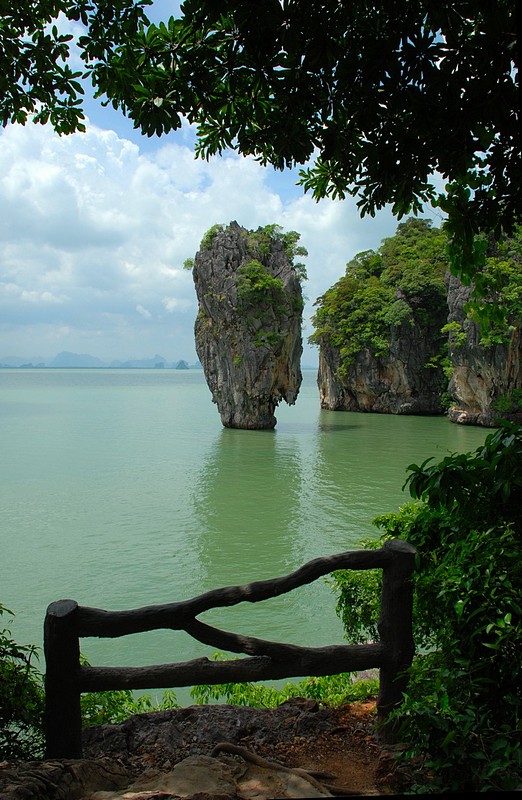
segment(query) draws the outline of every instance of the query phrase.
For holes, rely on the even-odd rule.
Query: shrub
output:
[[[225,230],[225,225],[219,223],[212,226],[207,230],[202,239],[200,243],[200,249],[208,249],[210,248],[215,237],[219,234]]]
[[[282,246],[289,259],[296,274],[300,281],[306,280],[307,276],[305,264],[301,262],[295,262],[296,256],[305,257],[308,255],[306,248],[298,244],[301,235],[295,231],[284,232],[282,227],[277,224],[269,224],[250,233],[248,238],[250,250],[255,254],[267,255],[270,251],[272,242],[279,242]]]
[[[210,685],[201,685],[192,687],[190,694],[198,704],[206,704],[220,700],[235,705],[262,708],[275,708],[290,698],[303,697],[316,700],[321,703],[334,708],[356,700],[364,700],[376,695],[378,690],[378,679],[371,678],[354,681],[352,673],[342,673],[336,675],[319,677],[311,676],[296,683],[288,682],[280,688],[257,683],[234,683]],[[213,660],[222,660],[229,657],[221,653],[214,653]]]
[[[136,714],[167,709],[179,708],[176,695],[173,691],[168,690],[163,693],[161,700],[157,701],[147,694],[135,697],[131,690],[115,690],[110,691],[81,694],[81,703],[82,723],[84,727],[108,724],[120,724],[130,717]]]
[[[504,423],[475,452],[448,456],[438,464],[411,465],[406,483],[416,503],[407,504],[397,513],[378,517],[375,522],[384,532],[377,544],[390,535],[405,538],[418,549],[418,569],[415,574],[414,633],[419,652],[412,665],[410,685],[404,703],[394,714],[406,746],[405,757],[419,759],[431,772],[429,791],[475,791],[512,789],[522,781],[522,750],[520,736],[522,729],[522,562],[520,558],[522,490],[522,427]],[[368,576],[335,576],[341,615],[348,602],[357,608],[357,619],[351,622],[349,636],[363,636],[378,612],[375,597],[368,590]]]
[[[243,305],[247,307],[255,307],[276,300],[281,300],[284,296],[284,286],[281,280],[272,276],[266,267],[256,259],[252,260],[238,268],[237,275],[237,293],[238,301]]]
[[[43,720],[44,698],[41,676],[38,672],[33,662],[37,657],[37,648],[31,645],[27,646],[17,644],[12,640],[10,628],[0,629],[0,760],[27,759],[41,756],[43,751]],[[14,616],[10,610],[0,604],[0,615],[7,614]]]

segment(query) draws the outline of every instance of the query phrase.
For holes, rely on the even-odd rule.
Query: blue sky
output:
[[[359,251],[378,247],[382,239],[393,234],[398,223],[386,208],[374,218],[359,219],[354,200],[316,202],[295,185],[297,173],[261,167],[252,159],[229,154],[206,162],[193,157],[193,132],[188,125],[174,134],[152,139],[140,135],[122,115],[91,100],[85,105],[89,119],[86,133],[60,137],[45,125],[8,126],[0,135],[0,357],[49,358],[63,350],[94,355],[104,360],[150,357],[158,353],[170,361],[196,361],[193,333],[197,304],[191,273],[183,269],[184,260],[195,255],[204,232],[214,224],[236,221],[250,230],[273,222],[301,234],[301,244],[308,249],[304,340],[313,331],[309,322],[315,300],[343,274],[346,263]],[[176,12],[178,3],[156,0],[150,15],[155,21]],[[305,344],[303,365],[317,364],[317,350]]]

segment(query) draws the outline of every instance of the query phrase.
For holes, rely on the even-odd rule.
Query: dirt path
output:
[[[255,750],[262,756],[279,762],[291,767],[300,767],[310,771],[321,771],[335,776],[334,785],[350,788],[354,792],[366,795],[393,794],[397,789],[398,778],[393,768],[393,756],[379,746],[374,735],[375,701],[355,702],[339,709],[331,709],[331,729],[280,740],[276,743],[258,746]]]

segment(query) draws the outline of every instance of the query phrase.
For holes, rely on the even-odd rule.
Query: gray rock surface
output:
[[[98,791],[87,796],[81,800],[162,800],[183,798],[194,800],[271,800],[275,798],[299,798],[332,797],[331,793],[312,778],[308,779],[304,776],[284,768],[278,768],[277,764],[263,766],[255,764],[205,756],[192,756],[185,759],[168,772],[155,774],[151,772],[143,775],[120,792]]]
[[[198,706],[135,715],[119,725],[103,725],[85,729],[83,733],[84,759],[24,762],[0,765],[0,800],[146,800],[161,800],[172,797],[183,797],[195,800],[228,800],[244,798],[305,797],[331,796],[326,786],[319,789],[309,776],[271,761],[259,764],[234,754],[237,750],[248,751],[258,761],[268,761],[255,755],[263,746],[285,741],[294,742],[305,736],[322,736],[336,730],[337,718],[329,709],[320,709],[315,701],[295,698],[274,709],[258,709],[228,705]]]
[[[434,415],[444,413],[441,403],[440,390],[444,379],[441,366],[431,367],[426,365],[440,352],[445,340],[440,331],[446,320],[446,308],[441,304],[440,312],[428,320],[417,306],[416,299],[400,297],[411,306],[413,311],[413,322],[390,328],[389,352],[385,356],[375,357],[367,347],[358,353],[345,378],[340,379],[336,374],[341,362],[339,348],[322,343],[319,356],[318,384],[321,405],[323,409],[410,415]]]
[[[131,772],[115,760],[103,757],[97,760],[90,759],[28,762],[20,765],[0,765],[0,800],[80,800],[99,790],[115,793],[127,786],[131,779]]]
[[[453,275],[448,282],[448,305],[449,311],[448,322],[456,322],[461,325],[467,340],[461,345],[450,342],[450,358],[453,370],[448,389],[453,401],[448,414],[450,420],[457,423],[493,426],[500,415],[496,404],[515,390],[522,391],[522,338],[520,325],[513,328],[509,343],[487,347],[480,345],[480,328],[473,322],[466,319],[464,308],[473,288],[464,286]],[[503,411],[501,417],[522,424],[522,410],[514,407],[511,411],[506,407]]]
[[[243,743],[247,740],[250,747],[280,741],[282,728],[296,736],[308,734],[312,730],[317,733],[331,729],[331,722],[328,710],[319,710],[315,702],[293,699],[273,709],[261,709],[223,704],[216,706],[191,706],[174,710],[159,711],[136,715],[119,725],[96,726],[84,730],[84,754],[90,758],[107,757],[115,758],[120,756],[126,761],[138,760],[145,751],[164,767],[170,765],[161,761],[164,754],[168,761],[177,763],[189,755],[207,755],[219,742]]]
[[[255,234],[233,222],[226,228],[218,232],[206,246],[202,246],[195,257],[193,274],[199,306],[195,329],[196,350],[224,427],[251,429],[272,429],[276,423],[275,410],[281,399],[292,405],[297,398],[302,378],[300,364],[302,349],[301,325],[302,317],[302,295],[300,282],[281,241],[260,242]],[[251,267],[254,262],[261,266],[261,281],[252,280]]]
[[[320,347],[318,379],[321,407],[325,409],[398,414],[431,415],[444,413],[442,398],[446,393],[452,403],[447,415],[452,422],[494,427],[500,417],[522,424],[522,410],[516,396],[522,397],[522,325],[513,326],[507,343],[486,347],[480,344],[480,327],[466,317],[465,306],[470,298],[472,287],[463,286],[457,277],[447,276],[447,310],[443,307],[428,319],[414,307],[413,323],[390,328],[389,353],[377,358],[366,348],[359,352],[345,377],[339,378],[338,371],[341,364],[340,349],[325,342]],[[464,340],[453,332],[449,332],[449,353],[452,375],[448,385],[441,366],[431,367],[426,365],[443,352],[446,340],[439,331],[447,323],[457,323],[461,328]]]

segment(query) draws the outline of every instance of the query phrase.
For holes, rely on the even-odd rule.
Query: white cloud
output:
[[[58,296],[48,291],[39,292],[33,291],[27,291],[25,290],[20,293],[20,297],[22,301],[26,301],[34,303],[43,303],[60,304],[68,300],[67,296],[63,295]]]
[[[183,269],[184,260],[195,255],[204,232],[213,224],[236,220],[250,230],[273,222],[300,232],[302,244],[309,250],[306,317],[312,313],[312,302],[342,275],[346,262],[358,251],[379,245],[382,238],[395,232],[396,222],[387,211],[372,220],[360,220],[353,202],[315,201],[294,188],[295,176],[288,174],[287,190],[282,177],[251,160],[231,155],[204,161],[194,159],[186,130],[145,152],[134,142],[89,124],[86,133],[61,138],[48,128],[29,124],[25,127],[9,126],[0,134],[0,204],[3,210],[0,222],[0,355],[55,355],[58,341],[61,349],[91,353],[103,359],[145,357],[158,352],[170,360],[195,360],[193,329],[197,306],[191,272]],[[309,351],[304,363],[316,360],[315,351]]]
[[[151,319],[152,315],[149,310],[140,304],[139,303],[136,307],[136,311],[137,311],[139,315],[145,319]]]
[[[176,297],[162,297],[162,303],[165,308],[167,312],[171,313],[177,310],[187,311],[195,306],[194,301],[184,298],[180,299]]]

